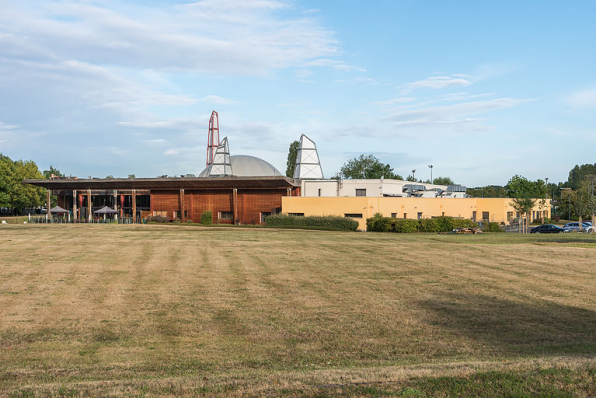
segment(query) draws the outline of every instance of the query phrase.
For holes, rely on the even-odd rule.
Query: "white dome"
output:
[[[245,155],[238,155],[234,156],[230,156],[230,161],[233,175],[239,177],[257,177],[280,176],[282,175],[276,168],[269,163],[259,158]],[[208,177],[208,171],[211,166],[209,166],[200,173],[199,177]]]

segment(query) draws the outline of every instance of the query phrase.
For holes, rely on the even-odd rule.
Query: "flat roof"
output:
[[[300,181],[283,176],[273,176],[269,177],[191,177],[137,178],[91,179],[83,179],[67,178],[26,180],[22,182],[38,186],[48,189],[96,190],[141,189],[165,190],[172,189],[243,189],[292,188],[300,186]]]

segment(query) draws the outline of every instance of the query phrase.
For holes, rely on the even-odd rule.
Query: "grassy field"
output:
[[[277,396],[578,396],[596,396],[596,237],[587,235],[521,236],[514,234],[457,235],[348,233],[315,231],[145,225],[0,225],[0,396]]]

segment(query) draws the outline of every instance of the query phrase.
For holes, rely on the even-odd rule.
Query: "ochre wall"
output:
[[[418,219],[418,213],[422,213],[422,218],[429,218],[443,215],[447,216],[471,219],[476,210],[476,221],[482,221],[483,212],[489,212],[489,221],[508,223],[507,213],[512,212],[513,217],[517,217],[515,211],[511,205],[511,199],[503,198],[412,198],[382,197],[374,198],[370,197],[284,197],[282,207],[283,213],[302,213],[306,216],[311,215],[329,215],[362,214],[362,219],[357,219],[360,229],[366,230],[366,219],[371,217],[378,212],[389,218],[396,212],[396,218],[404,218],[404,213],[408,219]],[[534,211],[546,211],[546,217],[550,217],[550,205],[547,201],[543,208],[538,200]],[[533,221],[534,212],[530,220]]]

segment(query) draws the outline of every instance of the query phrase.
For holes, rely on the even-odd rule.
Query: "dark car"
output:
[[[545,224],[547,225],[543,225],[535,227],[530,230],[530,233],[566,233],[570,232],[569,229],[559,227],[555,225],[551,224]]]

